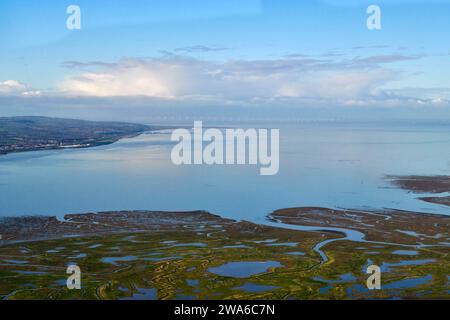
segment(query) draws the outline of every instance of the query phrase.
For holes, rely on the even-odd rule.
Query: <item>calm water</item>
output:
[[[258,166],[174,166],[170,159],[170,133],[145,134],[131,139],[125,139],[111,145],[87,149],[33,152],[0,156],[0,216],[11,216],[36,214],[61,216],[67,213],[74,213],[124,209],[179,210],[205,209],[228,217],[262,222],[267,213],[275,209],[297,206],[316,206],[358,208],[395,208],[445,214],[450,214],[450,208],[418,201],[415,195],[391,186],[383,177],[388,174],[400,175],[407,174],[450,174],[450,128],[443,126],[398,126],[309,124],[305,125],[287,125],[280,127],[280,170],[277,176],[260,176]]]
[[[207,269],[210,272],[222,276],[228,277],[247,278],[254,275],[266,272],[270,268],[277,268],[282,266],[280,262],[276,261],[241,261],[237,262],[229,262],[217,267]]]

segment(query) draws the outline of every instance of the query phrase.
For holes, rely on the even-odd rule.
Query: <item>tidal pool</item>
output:
[[[199,280],[187,279],[186,282],[189,286],[194,287],[198,287],[199,285]]]
[[[389,262],[383,262],[380,268],[382,272],[390,272],[392,267],[411,266],[421,265],[436,262],[436,260],[434,259],[419,259],[417,260],[401,260],[403,261],[393,263]],[[361,269],[363,273],[365,273],[367,269],[367,267],[374,264],[372,260],[368,258],[366,265]]]
[[[351,273],[347,273],[345,274],[339,275],[339,280],[327,279],[320,277],[314,277],[313,279],[317,281],[325,282],[330,283],[336,283],[353,282],[357,280],[357,278]]]
[[[230,262],[222,265],[218,267],[208,268],[209,272],[222,276],[228,277],[245,278],[258,274],[266,272],[270,268],[275,268],[282,267],[282,263],[275,261],[242,261],[238,262]]]
[[[296,242],[285,242],[283,243],[271,243],[266,245],[269,246],[283,246],[294,247],[298,245],[298,243]]]
[[[287,252],[286,254],[290,255],[303,256],[306,254],[303,252],[297,251],[293,251],[295,252]]]
[[[154,288],[144,289],[146,288],[137,288],[138,292],[133,294],[131,297],[128,297],[122,298],[119,300],[157,300],[157,290]]]
[[[175,298],[174,300],[195,300],[196,298],[195,296],[182,294],[178,294]]]
[[[16,264],[28,264],[28,261],[19,260],[7,259],[2,260],[7,263]]]
[[[117,262],[124,261],[133,261],[137,259],[137,257],[135,256],[129,255],[131,256],[115,257],[105,257],[101,259],[101,262],[106,263],[112,264],[114,265],[118,265]]]
[[[423,285],[427,283],[432,280],[432,275],[428,275],[422,277],[405,279],[393,282],[388,284],[382,285],[382,290],[393,290],[413,288]],[[360,284],[356,284],[346,289],[346,291],[349,297],[354,297],[355,292],[365,293],[369,293],[371,291],[367,287]],[[399,299],[395,297],[391,299]]]
[[[161,244],[173,244],[178,242],[176,241],[169,240],[167,241],[162,241]]]
[[[203,243],[199,242],[195,242],[197,243],[182,243],[171,245],[174,247],[206,247],[207,245]]]
[[[320,294],[325,294],[329,292],[333,287],[333,284],[336,284],[348,282],[353,282],[357,280],[357,278],[351,273],[348,273],[340,275],[338,280],[327,279],[320,277],[314,277],[313,280],[329,283],[325,286],[319,289]]]
[[[165,261],[181,259],[183,259],[183,257],[179,256],[171,256],[169,257],[151,257],[153,258],[148,257],[143,259],[143,260],[148,261],[156,262]]]
[[[14,272],[19,274],[26,275],[44,275],[48,274],[48,272],[40,271],[29,271],[15,270]]]
[[[258,244],[267,243],[272,243],[278,240],[279,239],[265,239],[267,240],[263,240],[253,241],[253,242]]]
[[[103,246],[102,244],[94,244],[90,246],[87,248],[93,249]]]
[[[280,287],[274,286],[262,285],[251,283],[245,282],[242,286],[234,288],[234,289],[238,290],[242,290],[249,293],[256,293],[270,291],[278,289]]]
[[[382,286],[382,289],[398,289],[413,288],[418,286],[423,285],[431,281],[432,280],[432,276],[431,275],[427,275],[422,277],[405,279],[390,283]]]
[[[398,250],[391,252],[396,255],[407,255],[409,256],[418,255],[418,251],[412,250]]]
[[[433,259],[422,259],[418,260],[404,260],[397,263],[383,263],[380,267],[382,272],[390,272],[392,267],[407,266],[413,266],[426,264],[435,262],[437,260]]]
[[[241,248],[250,248],[250,247],[246,245],[242,245],[242,244],[240,245],[233,245],[223,246],[224,249]]]

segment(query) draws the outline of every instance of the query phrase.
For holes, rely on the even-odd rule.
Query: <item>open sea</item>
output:
[[[357,209],[371,209],[392,208],[450,215],[450,207],[427,203],[416,199],[418,195],[397,188],[384,179],[386,175],[450,175],[450,126],[413,124],[311,123],[278,125],[280,132],[280,170],[276,176],[260,176],[258,166],[246,165],[176,166],[171,162],[170,154],[173,144],[170,140],[170,130],[147,134],[121,140],[111,145],[84,149],[73,149],[19,153],[0,156],[0,216],[37,215],[56,215],[61,218],[64,214],[118,210],[175,210],[180,211],[202,209],[226,217],[263,223],[268,213],[281,208],[303,206],[314,206]]]

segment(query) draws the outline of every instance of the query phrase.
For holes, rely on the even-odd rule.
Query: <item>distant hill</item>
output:
[[[122,138],[137,135],[152,128],[146,125],[138,124],[115,122],[99,122],[69,119],[25,116],[26,117],[0,117],[0,154],[4,154],[16,152],[68,148],[78,148],[89,147],[113,143]]]

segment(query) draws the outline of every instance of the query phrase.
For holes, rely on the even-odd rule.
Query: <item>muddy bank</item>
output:
[[[404,189],[409,190],[416,193],[437,193],[450,192],[450,176],[387,176],[387,179],[392,183]]]
[[[226,230],[231,233],[236,232],[263,234],[269,231],[277,230],[281,232],[287,232],[283,228],[265,226],[243,221],[238,222],[234,220],[223,218],[217,215],[204,211],[173,212],[153,211],[116,211],[106,212],[65,215],[62,221],[54,217],[37,216],[0,218],[0,246],[15,242],[34,241],[104,235],[110,235],[122,233],[157,232],[165,232],[200,229],[213,231],[219,229]],[[303,237],[321,237],[315,232],[298,232],[288,232]],[[331,233],[328,237],[333,238],[337,236]]]
[[[61,238],[66,237],[83,236],[129,232],[172,230],[176,230],[183,226],[196,226],[200,224],[206,225],[219,223],[224,224],[234,223],[234,221],[222,218],[218,216],[202,211],[178,212],[142,211],[120,211],[116,212],[107,212],[65,215],[62,222],[55,217],[36,216],[24,217],[14,217],[0,218],[0,233],[2,236],[0,243],[4,244],[15,241],[30,241]]]
[[[287,224],[294,225],[321,227],[345,228],[360,231],[366,235],[365,239],[369,241],[389,242],[393,243],[411,245],[435,245],[440,243],[449,241],[450,220],[450,216],[410,212],[409,211],[391,210],[368,211],[346,210],[340,210],[316,207],[306,207],[302,208],[292,208],[277,210],[270,215],[271,219]]]
[[[65,215],[63,220],[59,220],[55,217],[44,217],[40,216],[0,218],[0,244],[7,244],[12,242],[29,241],[98,235],[104,235],[128,232],[160,232],[178,230],[182,228],[192,229],[202,225],[204,229],[215,225],[254,232],[264,232],[272,228],[279,228],[288,233],[303,233],[307,235],[314,231],[300,231],[283,229],[282,225],[265,226],[247,222],[239,222],[221,217],[204,211],[174,212],[150,211],[119,211],[117,212],[107,212]],[[411,245],[433,245],[449,241],[450,216],[438,215],[397,210],[361,211],[357,210],[340,210],[317,207],[301,207],[277,210],[268,216],[269,220],[290,225],[317,227],[316,232],[322,232],[328,234],[332,238],[342,238],[344,234],[331,230],[321,230],[321,228],[339,228],[359,231],[365,235],[365,239],[369,241],[380,241]]]
[[[424,197],[418,198],[421,200],[427,202],[444,205],[449,206],[450,206],[450,196],[448,197]]]
[[[388,180],[395,185],[401,188],[418,194],[423,193],[429,193],[433,194],[448,193],[450,192],[450,176],[387,176]],[[419,199],[426,202],[449,206],[450,206],[450,196],[427,196],[425,197],[419,197]]]

